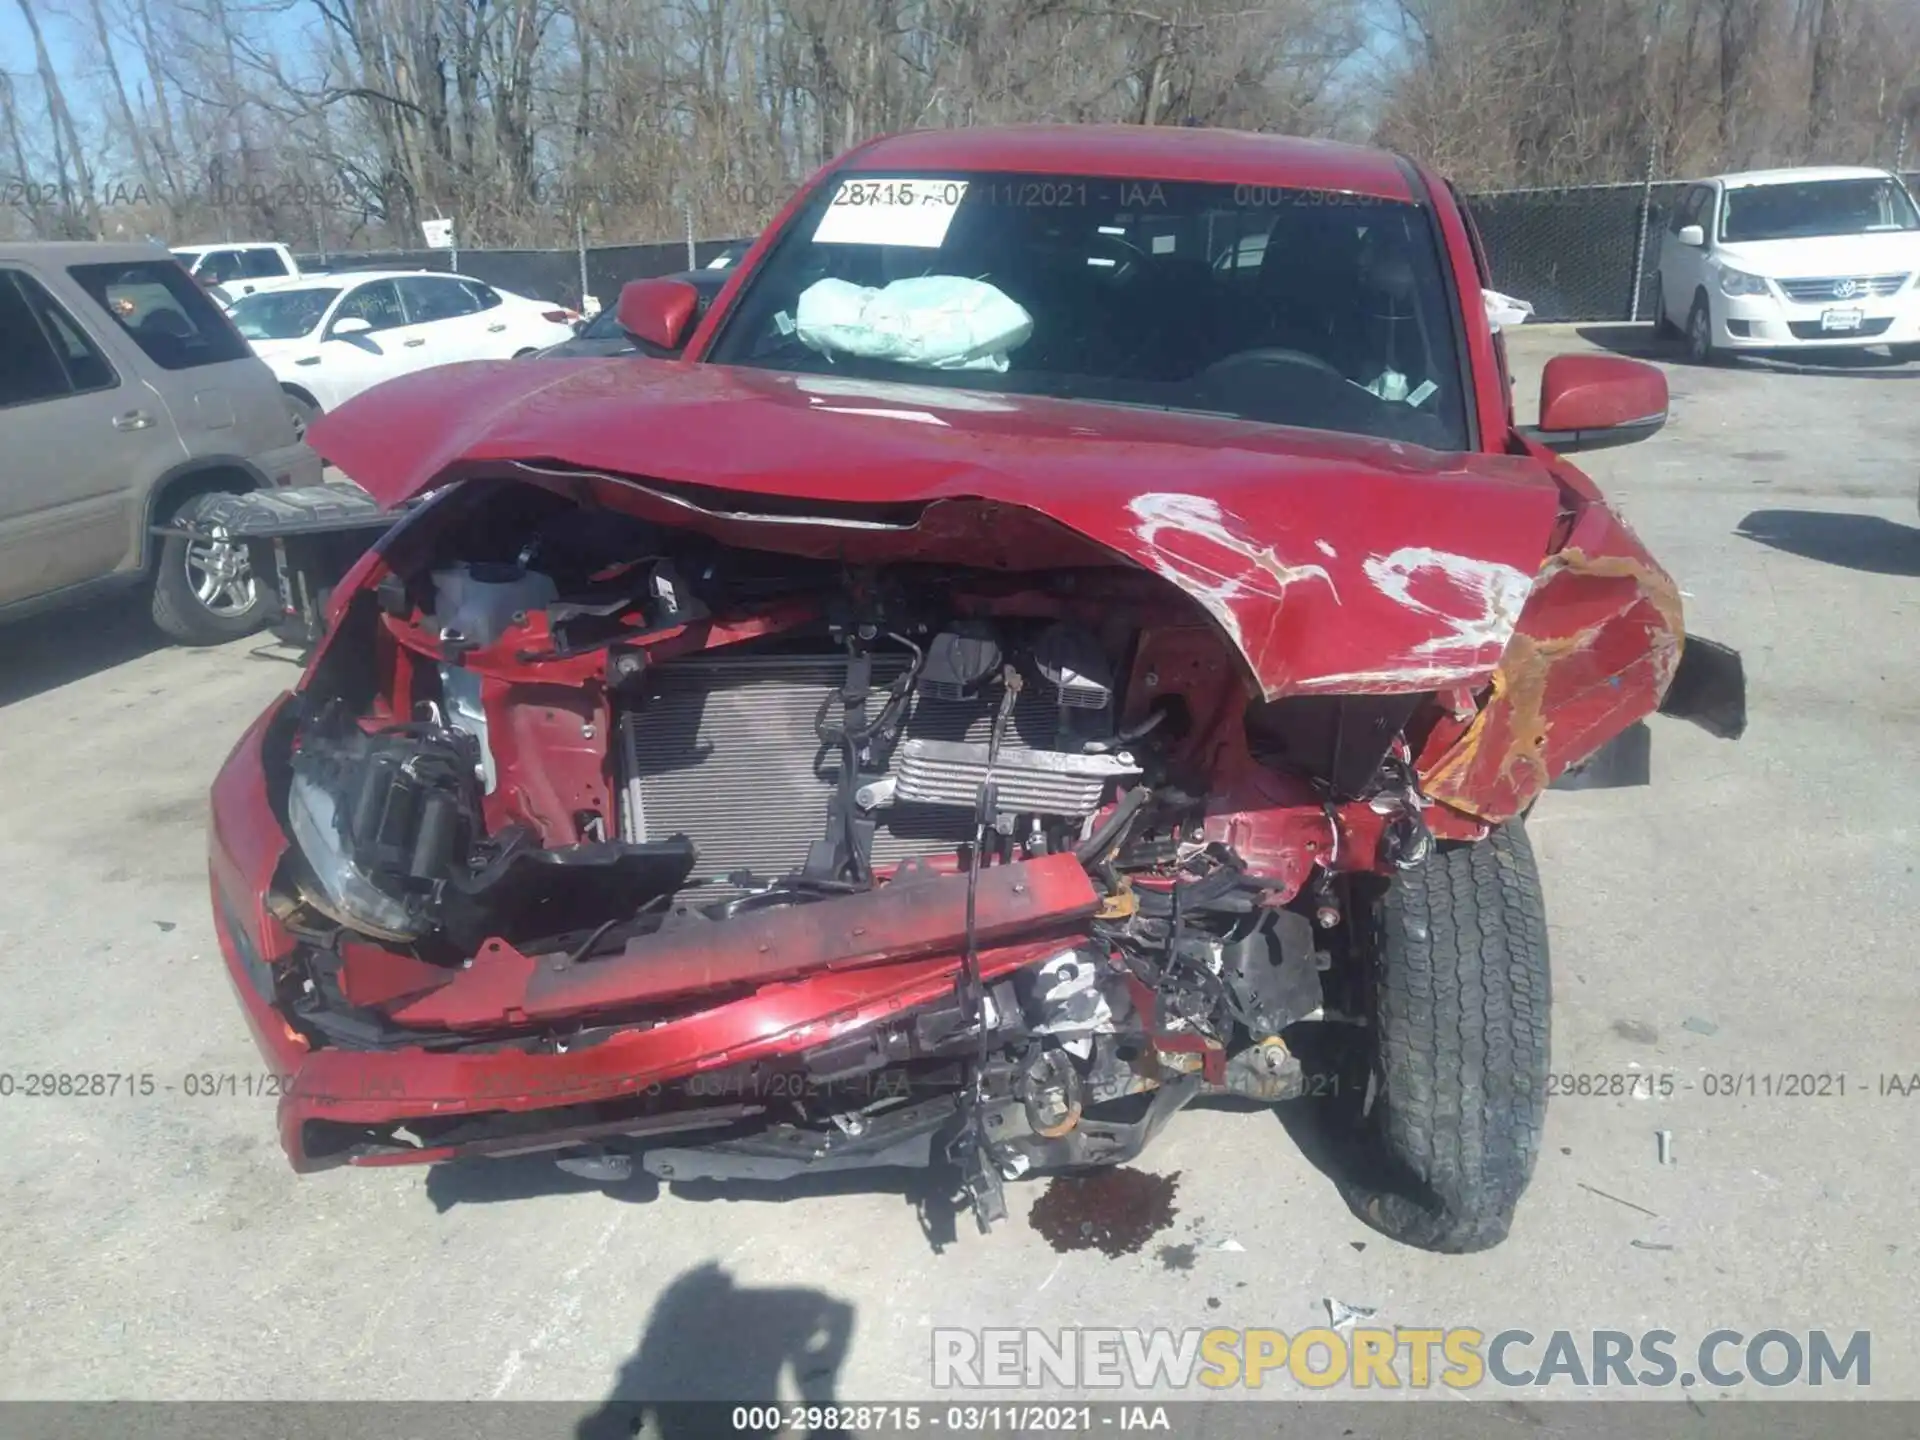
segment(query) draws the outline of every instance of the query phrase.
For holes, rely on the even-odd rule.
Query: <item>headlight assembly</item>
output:
[[[378,935],[408,939],[426,928],[405,904],[382,891],[350,859],[339,825],[335,798],[315,779],[296,770],[290,784],[287,807],[290,830],[327,903],[321,908],[333,910],[336,919]]]

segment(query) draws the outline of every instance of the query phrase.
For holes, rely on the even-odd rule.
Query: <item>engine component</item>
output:
[[[1220,970],[1234,1014],[1256,1040],[1277,1035],[1293,1022],[1321,1008],[1323,1003],[1322,986],[1314,955],[1313,926],[1306,916],[1292,910],[1277,910],[1250,935],[1222,946]]]
[[[1266,1104],[1297,1098],[1304,1092],[1304,1068],[1301,1062],[1278,1037],[1271,1036],[1231,1056],[1226,1063],[1224,1085],[1229,1093]]]
[[[699,851],[700,897],[722,900],[741,891],[725,878],[743,869],[768,880],[792,873],[822,834],[839,779],[842,748],[822,741],[820,728],[847,682],[849,661],[844,654],[716,653],[676,658],[646,669],[630,700],[625,689],[619,697],[620,834],[629,842],[687,835]],[[875,824],[869,859],[874,866],[892,866],[914,857],[954,853],[971,838],[979,775],[958,778],[965,793],[943,790],[940,804],[899,794],[897,765],[906,744],[921,739],[984,747],[995,710],[988,697],[949,701],[916,689],[891,756],[876,745],[870,772],[864,759],[855,801]],[[1060,710],[1036,684],[1018,696],[995,771],[1004,791],[1031,756],[1056,744]],[[870,656],[869,692],[877,698],[906,673],[906,657],[883,651]],[[1084,777],[1070,773],[1069,785],[1086,785]],[[1046,813],[1092,813],[1094,807]]]
[[[951,701],[961,701],[999,670],[1002,652],[992,628],[983,622],[961,622],[953,628],[937,634],[929,645],[918,683],[924,694]]]
[[[1142,773],[1129,755],[1081,755],[1045,750],[1003,750],[990,768],[987,745],[912,738],[901,744],[895,763],[895,800],[972,809],[990,770],[996,787],[996,806],[999,815],[1033,814],[1085,818],[1101,809],[1108,782]]]
[[[490,794],[497,788],[497,773],[490,743],[488,725],[481,693],[480,676],[459,665],[443,664],[439,669],[446,721],[450,727],[472,737],[477,753],[476,770],[484,792]]]
[[[511,563],[464,563],[432,573],[436,596],[435,622],[447,642],[474,647],[492,646],[505,631],[515,615],[544,608],[558,599],[556,583],[548,576]]]
[[[1023,1007],[1032,1033],[1054,1036],[1066,1049],[1084,1059],[1090,1051],[1090,1036],[1112,1033],[1116,1027],[1115,1003],[1125,1008],[1124,992],[1118,984],[1104,984],[1111,973],[1097,953],[1082,949],[1069,949],[1057,954],[1022,977],[1027,991]]]
[[[1114,691],[1113,671],[1097,638],[1082,627],[1063,621],[1049,626],[1035,641],[1031,655],[1041,676],[1053,687],[1060,706],[1075,709],[1105,709],[1111,702]]]
[[[1058,1138],[1070,1132],[1079,1121],[1083,1112],[1082,1089],[1078,1073],[1062,1051],[1042,1049],[1033,1056],[1018,1077],[1017,1092],[1023,1103],[1029,1125],[1035,1134],[1046,1139]]]

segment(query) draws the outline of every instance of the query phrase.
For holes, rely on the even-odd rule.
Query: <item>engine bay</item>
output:
[[[1137,566],[1073,564],[1038,574],[915,559],[861,564],[783,550],[775,531],[765,549],[579,504],[530,486],[493,491],[484,507],[456,495],[395,536],[312,670],[287,737],[283,810],[291,839],[273,902],[300,944],[275,983],[289,1022],[317,1048],[562,1052],[827,975],[921,965],[929,978],[889,1021],[821,1027],[818,1043],[781,1042],[778,1057],[694,1063],[644,1105],[580,1101],[583,1117],[627,1140],[647,1134],[660,1108],[709,1114],[716,1135],[659,1163],[716,1175],[779,1176],[839,1154],[847,1164],[957,1162],[983,1219],[996,1211],[999,1179],[1032,1169],[1126,1158],[1180,1105],[1200,1092],[1284,1100],[1307,1083],[1288,1029],[1358,1013],[1343,956],[1349,875],[1422,858],[1433,841],[1410,762],[1433,697],[1395,694],[1262,702],[1199,604]],[[414,1119],[404,1137],[341,1139],[357,1148],[490,1141],[487,1117]],[[772,1100],[763,1087],[795,1073],[807,1084]]]

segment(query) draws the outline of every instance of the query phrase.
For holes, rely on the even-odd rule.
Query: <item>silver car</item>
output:
[[[195,522],[212,495],[320,481],[321,461],[298,440],[278,383],[218,308],[169,253],[157,246],[0,242],[0,513],[0,620],[120,587],[150,585],[153,620],[167,635],[186,644],[212,644],[250,634],[278,604],[269,577],[255,575],[247,548]]]

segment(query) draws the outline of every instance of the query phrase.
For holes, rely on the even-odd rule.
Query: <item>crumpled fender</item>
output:
[[[1651,559],[1627,525],[1602,503],[1584,506],[1565,543],[1540,569],[1507,647],[1493,675],[1491,695],[1462,733],[1436,735],[1418,764],[1427,796],[1492,824],[1520,814],[1556,778],[1657,708],[1673,682],[1685,640],[1680,594],[1674,581]]]

